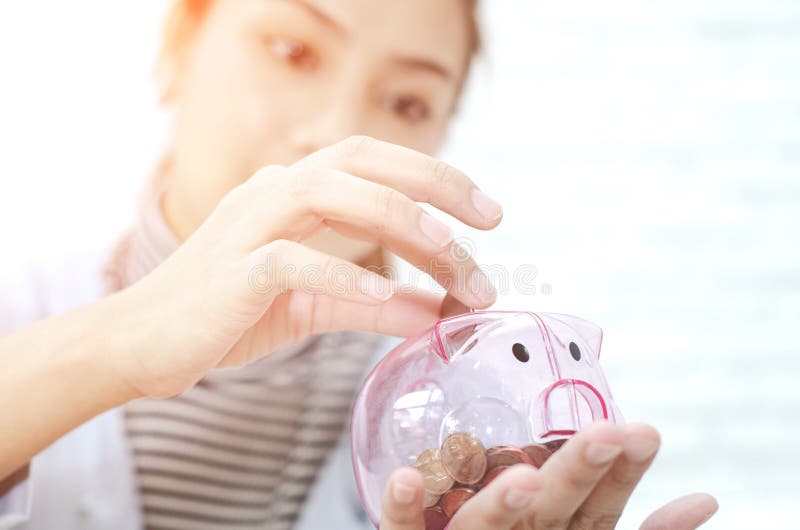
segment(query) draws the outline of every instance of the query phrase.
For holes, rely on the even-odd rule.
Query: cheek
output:
[[[284,110],[293,107],[295,102],[283,101],[285,92],[271,85],[278,81],[272,79],[264,67],[264,60],[258,53],[257,43],[247,39],[241,32],[233,34],[212,30],[199,36],[184,74],[178,96],[175,133],[177,145],[186,152],[202,158],[202,162],[216,168],[223,175],[239,183],[263,165],[271,162],[284,163],[271,157],[269,151],[280,144],[280,139],[285,137],[289,122]]]
[[[264,121],[255,118],[264,112],[263,98],[254,90],[253,73],[244,66],[240,51],[228,41],[220,43],[221,47],[204,46],[200,42],[193,62],[188,67],[181,88],[177,119],[179,123],[178,132],[196,141],[205,138],[205,144],[197,147],[216,149],[226,145],[245,147],[260,134]]]

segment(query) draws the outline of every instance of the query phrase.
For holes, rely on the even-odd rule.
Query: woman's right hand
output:
[[[439,319],[443,297],[414,286],[396,286],[379,274],[303,245],[303,241],[322,230],[332,229],[348,237],[376,242],[429,274],[466,307],[486,308],[494,302],[496,292],[473,260],[455,247],[451,229],[425,212],[416,202],[426,202],[475,228],[493,229],[503,216],[500,206],[478,190],[474,183],[459,170],[419,152],[366,137],[353,137],[307,156],[289,167],[267,166],[227,194],[203,224],[167,260],[139,282],[118,294],[128,318],[120,320],[127,353],[113,358],[116,371],[143,396],[171,396],[189,387],[213,367],[242,365],[310,335],[335,330],[357,330],[409,337]]]

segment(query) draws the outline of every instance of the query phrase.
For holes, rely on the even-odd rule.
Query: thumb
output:
[[[718,509],[718,503],[714,497],[705,493],[694,493],[676,499],[655,511],[642,523],[640,530],[694,530],[706,522]]]
[[[423,513],[423,478],[419,472],[411,468],[406,467],[394,471],[388,481],[384,493],[382,504],[380,530],[425,530],[425,523]]]

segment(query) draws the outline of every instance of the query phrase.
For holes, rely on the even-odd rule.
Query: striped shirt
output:
[[[336,332],[312,337],[277,351],[245,367],[214,370],[193,387],[170,399],[144,398],[125,405],[126,432],[133,455],[145,526],[149,529],[288,529],[293,526],[323,462],[339,440],[346,426],[352,400],[366,368],[381,339],[380,335],[352,332]],[[112,292],[137,281],[164,260],[180,244],[161,216],[159,189],[154,186],[144,194],[139,223],[121,238],[105,268],[107,291]]]

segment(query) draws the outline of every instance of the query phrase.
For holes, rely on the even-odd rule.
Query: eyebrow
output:
[[[440,63],[432,60],[410,56],[395,56],[392,61],[400,66],[411,69],[426,71],[438,76],[447,81],[451,80],[455,77],[451,71]],[[342,34],[347,33],[345,26],[313,3],[307,0],[284,0],[303,9],[323,24]]]
[[[302,8],[319,21],[325,25],[335,30],[340,33],[345,33],[346,30],[343,24],[333,18],[330,14],[325,12],[316,5],[306,0],[284,0]]]
[[[421,58],[402,56],[397,56],[392,59],[397,64],[407,68],[427,71],[436,75],[446,80],[450,80],[454,77],[450,70],[441,64],[435,61]]]

